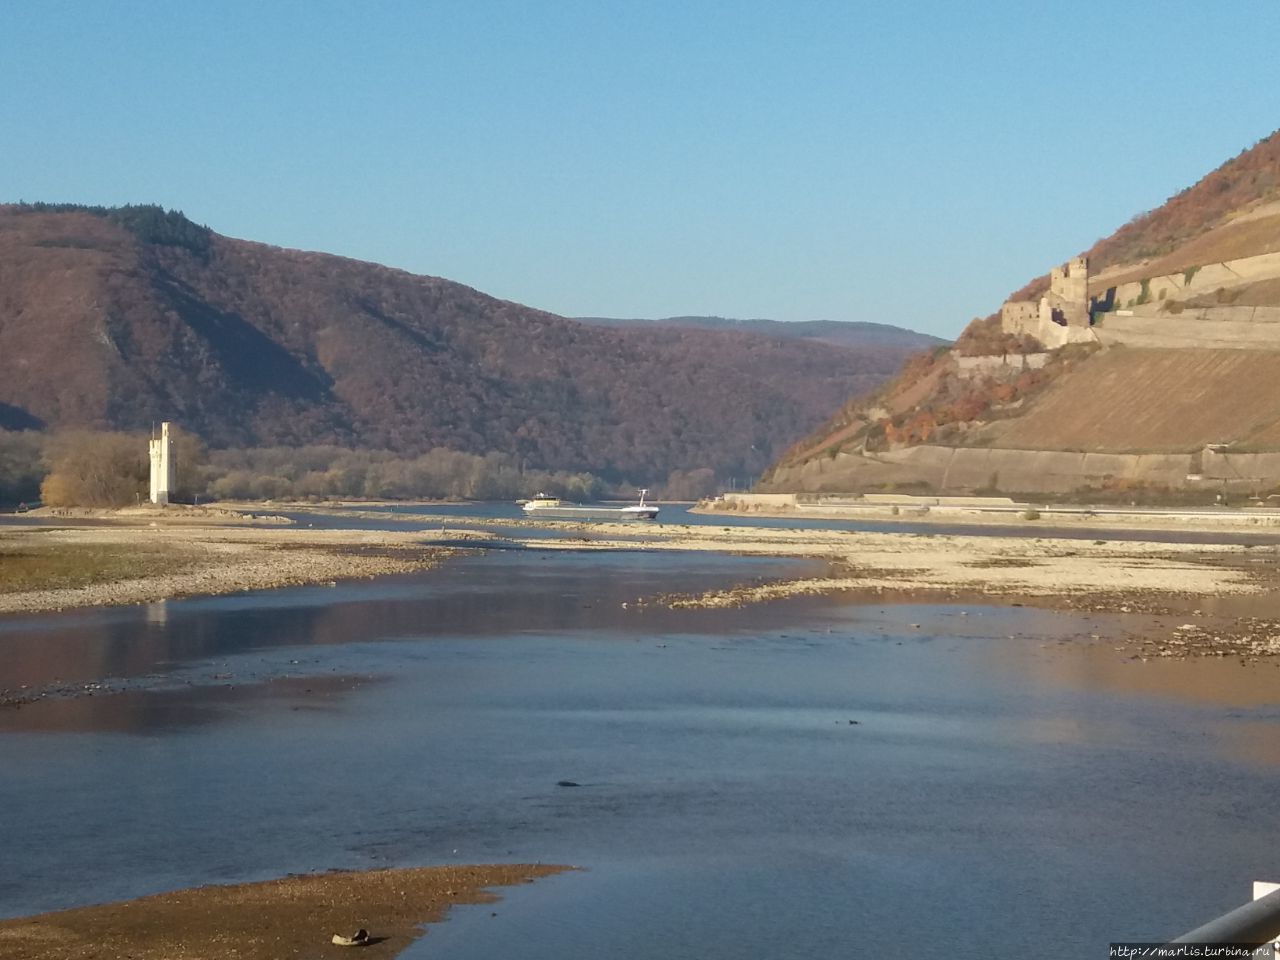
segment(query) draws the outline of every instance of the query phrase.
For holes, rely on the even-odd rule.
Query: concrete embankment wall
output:
[[[1102,487],[1121,481],[1178,488],[1203,486],[1212,489],[1269,489],[1280,485],[1280,453],[1240,454],[1217,453],[1128,454],[948,447],[923,445],[871,455],[845,453],[812,461],[801,468],[781,471],[771,485],[774,490],[785,489],[799,493],[846,492],[895,486],[921,485],[936,492],[998,491],[1011,494],[1068,493],[1089,487]]]
[[[1049,362],[1050,354],[1046,352],[1041,353],[980,356],[967,356],[952,354],[958,375],[967,378],[972,378],[1041,369]]]
[[[1270,253],[1251,257],[1203,265],[1191,270],[1156,276],[1143,281],[1124,283],[1114,288],[1113,302],[1120,308],[1135,302],[1145,294],[1153,301],[1164,299],[1183,300],[1222,289],[1227,289],[1280,275],[1280,253]],[[1095,288],[1092,292],[1096,295],[1106,292]]]
[[[1280,308],[1268,307],[1226,307],[1189,308],[1176,315],[1161,311],[1157,306],[1099,314],[1092,330],[1096,339],[1104,345],[1167,349],[1186,348],[1213,349],[1280,350]]]

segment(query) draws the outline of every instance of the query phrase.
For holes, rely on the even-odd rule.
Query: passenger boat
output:
[[[602,505],[567,503],[556,497],[542,493],[522,503],[522,507],[527,516],[569,519],[654,520],[660,511],[658,506],[646,502],[647,489],[642,489],[637,503],[621,507],[614,507]]]

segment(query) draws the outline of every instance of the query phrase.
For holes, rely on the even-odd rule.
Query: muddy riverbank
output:
[[[443,920],[451,905],[493,903],[499,898],[487,888],[525,883],[569,868],[555,865],[510,865],[433,867],[291,876],[267,882],[193,888],[126,901],[0,921],[0,953],[11,960],[90,960],[112,956],[140,960],[285,960],[342,952],[330,941],[334,933],[348,937],[365,928],[370,940],[360,951],[362,957],[394,957],[426,932],[425,925]]]

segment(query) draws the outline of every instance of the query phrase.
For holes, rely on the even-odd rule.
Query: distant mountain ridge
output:
[[[601,326],[631,328],[669,327],[743,332],[783,338],[808,340],[853,348],[884,347],[895,349],[920,350],[948,342],[940,338],[892,325],[865,321],[840,321],[822,320],[789,322],[766,319],[736,319],[713,316],[678,316],[658,319],[638,319],[587,317],[573,318],[581,322]]]
[[[215,447],[334,443],[412,453],[440,447],[472,453],[503,452],[534,468],[593,471],[611,481],[659,482],[672,471],[708,468],[725,477],[756,475],[788,444],[815,426],[843,397],[873,388],[899,367],[910,348],[881,346],[852,349],[731,329],[611,328],[585,324],[484,294],[455,282],[320,253],[284,249],[226,237],[159,207],[92,208],[69,205],[0,205],[0,426],[54,428],[67,426],[143,430],[160,420],[174,420]]]

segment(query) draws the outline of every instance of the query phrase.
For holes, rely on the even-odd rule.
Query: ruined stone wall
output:
[[[1114,312],[1118,316],[1132,316],[1165,319],[1171,318],[1210,322],[1227,321],[1257,324],[1271,324],[1280,323],[1280,307],[1270,306],[1247,306],[1221,305],[1206,307],[1185,307],[1174,313],[1160,304],[1151,304]]]
[[[1006,301],[1001,308],[1001,325],[1004,332],[1020,336],[1026,334],[1034,336],[1039,324],[1039,303],[1035,301]]]
[[[1086,258],[1076,258],[1051,271],[1049,292],[1041,299],[1040,306],[1041,319],[1050,321],[1060,326],[1073,327],[1087,327],[1089,323],[1088,268]]]
[[[958,374],[965,378],[995,375],[1039,369],[1046,365],[1049,358],[1049,353],[1036,353],[1034,354],[1008,354],[1000,356],[954,356]]]
[[[1280,275],[1280,253],[1271,253],[1203,266],[1110,287],[1088,300],[1087,261],[1079,257],[1051,271],[1050,290],[1039,302],[1006,302],[1001,309],[1002,330],[1015,334],[1030,334],[1051,350],[1072,343],[1096,341],[1108,345],[1181,348],[1276,349],[1280,331],[1255,326],[1280,322],[1280,308],[1227,306],[1183,309],[1173,314],[1166,305]],[[1109,311],[1090,315],[1090,308]]]
[[[1088,266],[1086,258],[1080,257],[1069,261],[1051,271],[1049,297],[1053,300],[1074,308],[1088,303]]]
[[[1075,317],[1075,323],[1062,324],[1054,321],[1054,309],[1047,297],[1038,302],[1008,302],[1002,308],[1002,331],[1016,335],[1030,335],[1048,349],[1053,350],[1071,343],[1094,342],[1095,338],[1090,325],[1087,307],[1083,305],[1066,315]],[[1026,318],[1034,311],[1031,319]],[[1016,308],[1006,312],[1006,308]]]
[[[1028,301],[1010,301],[1001,306],[1002,331],[1016,335],[1030,334],[1051,350],[1070,343],[1087,342],[1093,339],[1090,329],[1090,302],[1088,296],[1088,261],[1081,256],[1051,270],[1050,290],[1036,303]]]
[[[1118,308],[1139,307],[1141,301],[1156,303],[1166,300],[1180,301],[1262,280],[1280,276],[1280,253],[1270,253],[1251,257],[1205,265],[1184,271],[1154,276],[1144,281],[1134,281],[1109,288],[1103,296]]]

